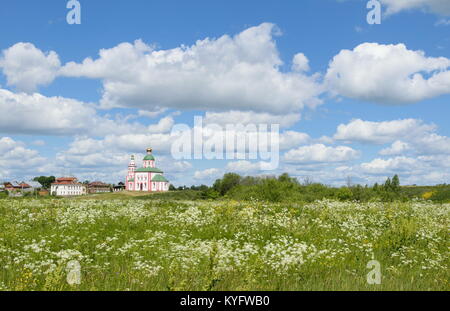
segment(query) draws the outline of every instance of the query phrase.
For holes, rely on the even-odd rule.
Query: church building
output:
[[[126,178],[126,190],[130,191],[153,192],[164,192],[169,190],[169,182],[163,175],[163,171],[155,167],[155,159],[152,153],[152,149],[149,148],[146,155],[143,160],[143,168],[136,168],[135,158],[133,154],[131,157],[131,160],[128,166],[128,174]]]

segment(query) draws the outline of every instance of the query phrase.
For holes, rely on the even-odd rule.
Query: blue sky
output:
[[[450,182],[450,125],[448,121],[450,92],[450,7],[446,0],[419,1],[409,5],[397,0],[382,0],[383,16],[381,25],[368,25],[366,0],[249,1],[91,1],[81,0],[82,25],[69,25],[66,21],[66,1],[3,1],[0,15],[0,109],[0,180],[26,180],[38,175],[74,175],[82,179],[118,182],[124,178],[129,155],[142,153],[150,144],[154,149],[160,166],[175,185],[210,183],[226,171],[233,171],[246,175],[289,173],[301,179],[307,177],[319,182],[336,185],[345,184],[348,175],[356,182],[372,184],[398,172],[405,184],[434,184]],[[194,115],[208,115],[230,122],[249,119],[281,124],[281,135],[286,143],[281,151],[279,168],[273,172],[259,171],[257,161],[175,160],[170,155],[170,127],[178,123],[192,124]],[[294,56],[304,55],[300,64],[301,70],[293,70]],[[94,64],[82,63],[87,58],[92,58]]]

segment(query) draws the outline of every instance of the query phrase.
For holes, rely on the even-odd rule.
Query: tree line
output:
[[[395,175],[391,178],[387,178],[384,184],[377,183],[372,186],[366,185],[350,185],[339,187],[332,187],[319,183],[315,183],[308,177],[302,182],[286,173],[279,176],[241,176],[235,173],[227,173],[221,178],[216,180],[211,187],[205,185],[188,187],[185,186],[176,188],[172,186],[170,190],[175,191],[191,191],[193,196],[204,199],[210,199],[227,198],[239,200],[259,200],[272,202],[295,201],[312,202],[323,199],[331,199],[345,201],[357,201],[361,202],[374,201],[386,201],[407,200],[411,198],[402,189],[399,176]]]

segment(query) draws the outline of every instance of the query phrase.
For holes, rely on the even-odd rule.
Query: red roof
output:
[[[7,182],[4,184],[5,188],[10,189],[16,189],[27,188],[31,188],[31,186],[23,182],[22,183],[14,182]]]
[[[77,180],[77,178],[73,177],[64,177],[60,178],[58,178],[57,177],[56,182],[73,182]]]
[[[54,185],[71,185],[80,184],[77,182],[77,178],[73,177],[61,177],[63,178],[58,178],[57,177],[56,182],[52,183]]]

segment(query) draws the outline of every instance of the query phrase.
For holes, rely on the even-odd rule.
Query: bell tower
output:
[[[129,178],[133,178],[134,177],[135,169],[136,171],[135,156],[133,155],[132,154],[129,165],[128,166],[128,174]]]
[[[152,153],[153,149],[151,148],[147,148],[146,153],[146,155],[143,160],[143,167],[146,168],[150,167],[154,168],[155,166],[155,159]]]

